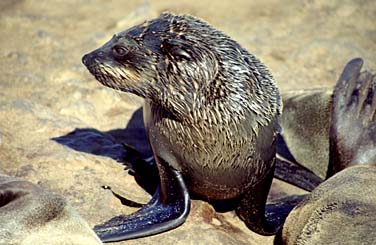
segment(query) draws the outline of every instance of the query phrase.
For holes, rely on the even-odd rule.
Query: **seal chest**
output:
[[[226,125],[216,123],[209,126],[209,122],[180,122],[167,117],[164,117],[157,113],[158,109],[154,103],[146,101],[144,108],[145,113],[150,116],[145,116],[145,120],[150,142],[154,150],[158,152],[160,156],[174,168],[182,172],[187,185],[190,191],[201,196],[211,200],[233,198],[240,194],[251,185],[255,183],[266,174],[271,167],[271,158],[269,164],[263,164],[260,154],[258,152],[265,146],[256,145],[254,141],[255,133],[251,130],[247,130],[250,126],[246,118],[241,119],[237,122],[230,122]],[[271,147],[273,136],[273,130],[263,130],[259,133],[263,135],[269,134]],[[262,149],[267,151],[270,149]]]

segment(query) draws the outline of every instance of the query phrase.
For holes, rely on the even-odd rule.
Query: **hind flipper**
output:
[[[363,64],[363,60],[359,58],[350,61],[346,66],[342,74],[337,83],[334,91],[329,142],[330,140],[330,158],[327,178],[348,167],[359,164],[376,164],[376,130],[376,122],[375,118],[376,106],[376,75],[366,71],[360,72]]]
[[[277,159],[276,164],[276,168],[274,176],[279,179],[293,185],[303,189],[307,191],[311,191],[321,183],[324,181],[314,173],[298,163],[294,163],[280,159]]]

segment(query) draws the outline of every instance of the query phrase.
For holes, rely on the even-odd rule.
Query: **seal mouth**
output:
[[[122,90],[118,83],[119,78],[112,72],[109,71],[112,71],[111,67],[110,67],[106,69],[106,65],[100,63],[98,64],[90,64],[86,67],[89,71],[95,78],[98,81],[102,84],[108,87],[112,88],[116,90]],[[119,79],[123,80],[122,78]]]
[[[125,92],[129,92],[142,97],[146,96],[145,92],[139,84],[140,80],[139,76],[125,67],[114,67],[108,64],[103,63],[96,60],[96,62],[90,62],[85,60],[84,64],[90,72],[95,78],[98,81],[103,85],[112,89]]]

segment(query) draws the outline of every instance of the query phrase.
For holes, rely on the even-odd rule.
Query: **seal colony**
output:
[[[114,89],[132,93],[145,98],[144,111],[145,126],[160,176],[160,186],[150,202],[137,212],[128,216],[119,216],[93,228],[103,241],[115,241],[150,235],[171,229],[183,223],[189,213],[191,193],[207,200],[239,199],[236,212],[250,229],[264,235],[272,235],[279,229],[285,217],[265,220],[265,203],[274,174],[276,147],[276,138],[278,131],[278,118],[281,113],[281,102],[279,92],[268,69],[254,56],[249,53],[236,42],[200,19],[186,15],[176,15],[165,13],[159,17],[113,36],[111,40],[98,49],[82,57],[82,61],[99,82]]]

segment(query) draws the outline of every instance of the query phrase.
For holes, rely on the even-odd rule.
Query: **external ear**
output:
[[[177,59],[182,59],[189,60],[191,59],[191,55],[190,55],[188,50],[184,47],[184,43],[182,41],[178,40],[173,40],[165,39],[167,40],[163,40],[161,47],[164,53],[168,54]]]
[[[172,54],[173,56],[183,58],[187,60],[190,60],[191,58],[190,54],[182,48],[180,47],[175,46],[170,49],[171,56]]]

